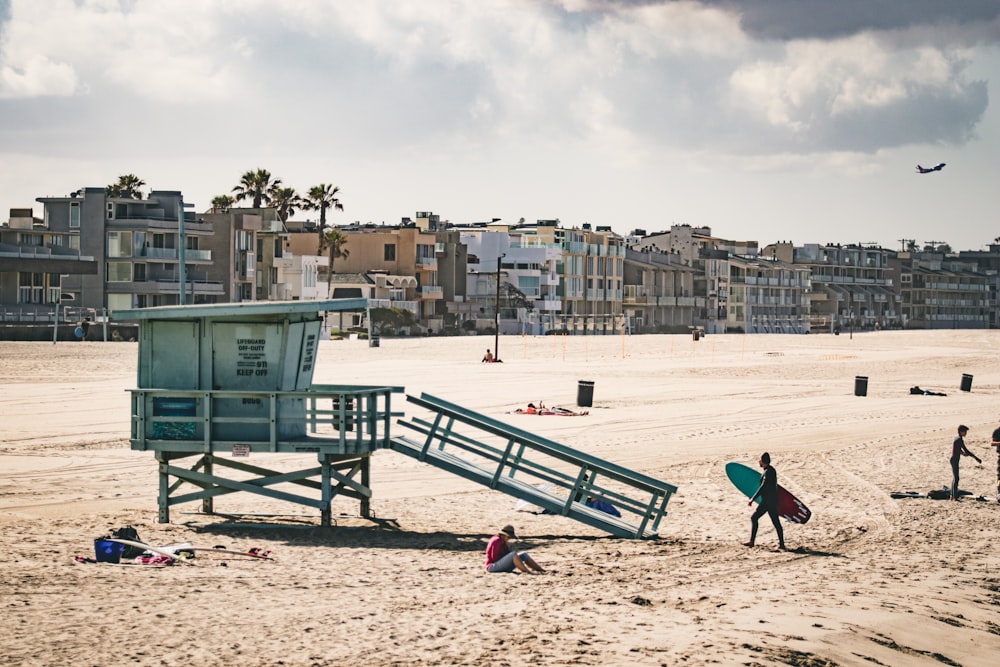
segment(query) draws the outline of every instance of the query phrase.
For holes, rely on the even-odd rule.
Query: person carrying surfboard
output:
[[[782,527],[779,522],[778,505],[778,488],[776,471],[770,464],[770,454],[764,451],[759,460],[759,466],[763,469],[760,485],[755,493],[750,498],[747,506],[751,506],[759,496],[760,504],[751,516],[751,531],[750,540],[743,545],[753,548],[758,530],[759,519],[766,513],[770,518],[776,531],[779,541],[779,549],[786,550]]]
[[[950,462],[953,474],[953,480],[951,488],[951,501],[959,501],[959,465],[962,456],[971,456],[981,465],[982,461],[974,454],[968,450],[964,442],[964,437],[968,431],[968,427],[964,425],[960,425],[957,430],[959,436],[953,441],[952,453],[950,458]]]

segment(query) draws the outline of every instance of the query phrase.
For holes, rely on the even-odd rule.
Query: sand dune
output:
[[[993,665],[1000,648],[1000,508],[995,501],[996,454],[988,439],[1000,422],[1000,332],[880,332],[846,336],[680,336],[500,338],[502,364],[478,363],[493,338],[383,340],[379,349],[358,341],[323,341],[315,382],[388,384],[439,396],[679,486],[656,541],[616,539],[565,518],[513,512],[514,500],[386,450],[373,455],[374,512],[399,524],[396,530],[344,515],[329,529],[303,507],[237,494],[216,500],[217,516],[204,516],[195,502],[174,510],[171,524],[157,524],[157,469],[151,454],[128,449],[128,389],[135,384],[137,347],[129,343],[0,343],[0,527],[4,548],[0,558],[0,664],[25,665],[407,665],[424,664],[745,665]],[[756,549],[746,549],[750,509],[723,473],[726,461],[753,463],[764,449],[771,452],[780,482],[809,504],[814,516],[806,525],[785,524],[789,552],[777,552],[772,527],[764,520]],[[273,549],[275,562],[203,557],[197,567],[147,568],[74,563],[74,555],[91,556],[93,538],[129,523],[151,544],[179,542]],[[504,523],[514,523],[525,547],[552,573],[538,577],[485,574],[482,565],[485,540]],[[962,461],[962,487],[990,502],[890,498],[892,490],[925,491],[951,482],[947,458],[958,423],[970,425],[968,444],[985,462]],[[542,417],[511,414],[529,401],[574,407],[578,380],[594,381],[594,404],[585,418]],[[255,461],[269,467],[296,466],[296,456],[275,455]],[[868,396],[853,395],[856,375],[868,376]],[[944,397],[908,395],[912,385],[947,393]],[[974,375],[972,392],[958,391],[962,373]],[[335,513],[358,511],[339,499]],[[246,514],[281,514],[264,520]]]

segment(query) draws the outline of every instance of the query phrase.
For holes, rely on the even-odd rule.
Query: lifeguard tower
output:
[[[420,414],[392,412],[391,397],[404,387],[312,384],[324,312],[364,310],[366,299],[340,299],[325,301],[260,302],[160,307],[113,312],[112,319],[139,322],[138,383],[131,391],[131,449],[154,452],[159,466],[159,522],[169,523],[171,506],[201,500],[203,513],[214,513],[213,498],[242,491],[319,509],[323,527],[332,525],[331,502],[337,495],[360,501],[359,516],[372,520],[370,458],[377,449],[390,449],[534,505],[546,513],[568,517],[622,538],[654,538],[675,486],[569,447],[426,393],[405,398]],[[316,454],[318,465],[283,473],[248,463],[252,454],[295,454]],[[392,418],[410,435],[390,436]]]
[[[131,449],[154,452],[159,465],[159,522],[170,522],[170,506],[201,499],[203,512],[213,513],[213,498],[235,492],[247,492],[320,509],[322,526],[331,525],[330,502],[337,494],[359,500],[361,517],[370,518],[370,457],[373,451],[388,447],[391,395],[402,391],[401,387],[325,385],[312,384],[323,312],[366,309],[366,299],[344,299],[325,301],[259,302],[161,307],[114,311],[113,319],[139,322],[138,388],[131,390]],[[278,472],[248,463],[251,453],[315,453],[319,464],[291,472]],[[194,485],[194,492],[178,493],[184,483]],[[224,476],[231,471],[241,471],[240,480]],[[295,493],[273,487],[294,484]]]

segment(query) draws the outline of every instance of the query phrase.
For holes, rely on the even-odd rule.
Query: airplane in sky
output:
[[[924,174],[942,170],[946,165],[945,163],[940,163],[935,166],[930,168],[925,168],[919,165],[916,165],[917,173]]]

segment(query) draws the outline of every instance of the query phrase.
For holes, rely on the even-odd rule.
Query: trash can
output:
[[[380,336],[376,335],[372,335],[369,340],[369,347],[375,348],[380,347]]]
[[[962,374],[962,377],[960,386],[960,390],[966,392],[970,392],[971,390],[973,376],[970,374]]]
[[[694,341],[698,341],[699,339],[699,332],[698,330],[694,330],[693,332],[692,330],[692,340]]]
[[[867,392],[868,376],[856,376],[855,380],[854,393],[855,396],[866,396]]]
[[[577,405],[581,407],[591,407],[593,400],[594,381],[588,381],[580,380],[578,384]]]

